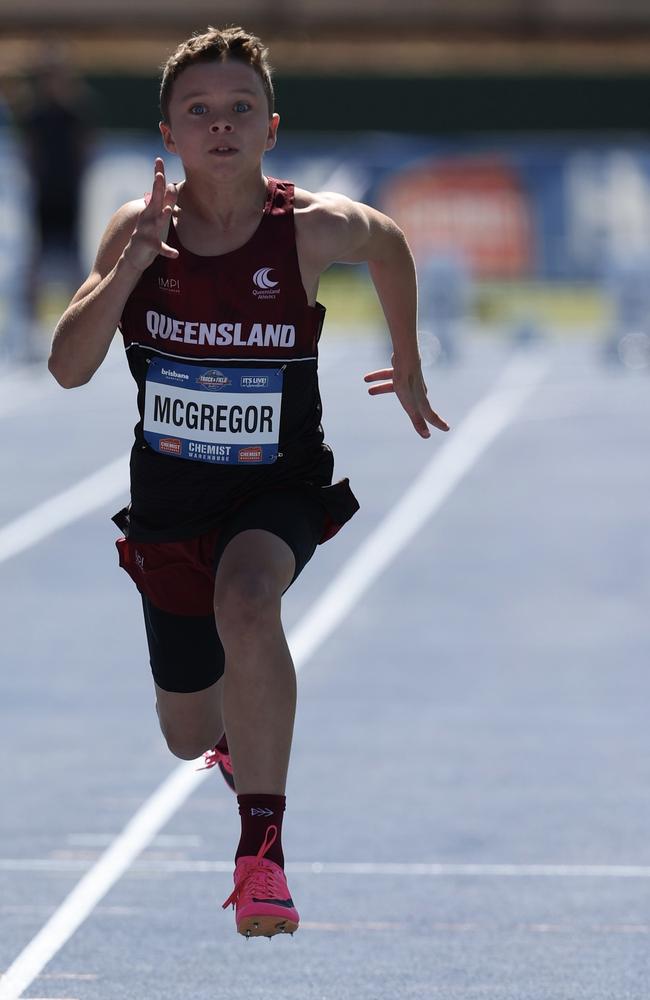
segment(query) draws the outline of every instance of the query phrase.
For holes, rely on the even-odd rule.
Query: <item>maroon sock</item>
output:
[[[268,826],[274,826],[278,829],[276,839],[264,857],[284,867],[284,857],[281,843],[282,823],[286,802],[286,796],[266,794],[245,794],[237,796],[241,821],[241,838],[236,852],[235,861],[241,856],[255,856],[263,844]]]

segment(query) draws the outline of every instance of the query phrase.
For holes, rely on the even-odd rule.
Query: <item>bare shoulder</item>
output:
[[[297,239],[303,253],[308,257],[320,261],[326,266],[335,261],[346,262],[357,262],[369,259],[365,251],[371,251],[379,233],[398,229],[393,221],[372,207],[339,193],[327,191],[311,192],[296,187],[295,192],[295,222]]]
[[[352,219],[358,216],[364,207],[343,194],[327,191],[312,192],[296,187],[294,204],[296,224],[307,233],[313,231],[321,233],[337,228],[341,228]]]
[[[118,257],[128,242],[133,232],[138,218],[145,206],[145,198],[140,198],[125,203],[116,210],[109,221],[99,246],[98,258],[110,249],[116,249],[121,244]]]

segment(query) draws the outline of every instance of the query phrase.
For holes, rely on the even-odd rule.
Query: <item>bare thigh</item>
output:
[[[268,531],[259,529],[252,529],[239,532],[227,545],[219,562],[215,582],[215,618],[222,642],[225,646],[232,637],[242,638],[258,625],[263,626],[268,616],[274,618],[278,613],[282,594],[289,587],[295,571],[295,557],[289,545],[279,537]]]

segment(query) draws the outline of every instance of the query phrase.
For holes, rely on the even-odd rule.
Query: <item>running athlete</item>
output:
[[[334,262],[368,262],[393,342],[392,367],[366,374],[370,394],[394,392],[421,437],[430,437],[429,424],[445,432],[449,427],[429,405],[416,340],[416,279],[412,257],[402,232],[386,215],[338,194],[309,192],[262,173],[263,154],[274,147],[279,123],[266,51],[259,39],[239,28],[209,29],[181,44],[165,65],[161,85],[161,133],[165,149],[181,158],[185,180],[167,184],[162,158],[156,159],[151,194],[123,205],[108,223],[91,273],[75,295],[55,330],[49,368],[65,388],[85,384],[100,366],[119,327],[138,392],[139,418],[131,458],[131,503],[114,518],[124,535],[117,542],[121,564],[140,590],[161,730],[173,755],[187,760],[205,755],[205,766],[217,765],[237,794],[241,824],[232,895],[237,930],[248,937],[296,931],[300,919],[285,880],[281,835],[296,696],[295,673],[281,623],[281,598],[320,544],[333,535],[359,508],[347,479],[332,485],[333,457],[323,438],[317,371],[318,343],[326,310],[316,300],[320,274]]]

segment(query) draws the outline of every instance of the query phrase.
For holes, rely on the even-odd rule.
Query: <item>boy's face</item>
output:
[[[264,153],[275,145],[279,117],[276,113],[269,119],[267,101],[261,79],[254,69],[245,63],[228,60],[224,62],[197,63],[182,71],[173,84],[169,102],[168,123],[160,122],[160,129],[166,150],[179,154],[186,169],[217,172],[219,176],[239,174],[241,170],[260,163]]]

